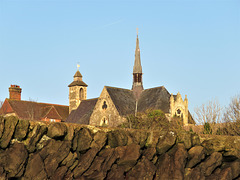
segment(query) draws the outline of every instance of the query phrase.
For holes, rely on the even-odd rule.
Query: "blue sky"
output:
[[[49,0],[0,0],[0,100],[4,100],[8,95],[8,87],[12,84],[18,84],[23,88],[22,99],[28,100],[29,98],[36,101],[68,105],[68,86],[72,81],[79,62],[83,79],[88,85],[88,98],[98,97],[105,85],[126,88],[130,89],[132,84],[132,73],[136,40],[136,27],[139,27],[139,35],[144,85],[144,89],[164,85],[170,93],[176,94],[179,90],[183,97],[187,93],[189,101],[189,107],[192,112],[195,107],[216,97],[222,106],[227,105],[231,97],[240,94],[240,0],[174,0],[143,1],[139,0],[115,1]]]

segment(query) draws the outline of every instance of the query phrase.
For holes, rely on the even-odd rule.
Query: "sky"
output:
[[[233,96],[240,94],[240,0],[150,0],[146,1],[140,0],[125,0],[121,1],[115,0],[88,0],[84,1],[78,0],[0,0],[0,100],[2,101],[9,96],[8,89],[11,84],[21,85],[22,91],[22,99],[50,103],[68,105],[68,86],[73,80],[73,76],[77,69],[77,64],[80,63],[80,71],[83,76],[83,81],[88,84],[87,98],[94,98],[99,96],[104,86],[110,86],[131,89],[132,83],[132,75],[136,42],[136,30],[138,26],[141,57],[143,72],[143,84],[145,89],[164,85],[170,93],[176,94],[180,92],[183,98],[187,94],[190,112],[194,111],[194,108],[216,98],[222,106],[227,106]]]

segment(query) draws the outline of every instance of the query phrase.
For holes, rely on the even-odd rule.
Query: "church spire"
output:
[[[138,27],[137,29],[137,34],[136,45],[135,56],[135,60],[133,70],[133,82],[132,89],[134,93],[136,99],[138,99],[139,98],[142,91],[143,91],[142,74],[142,69],[140,57],[139,38],[138,40]]]
[[[138,31],[138,27],[137,29],[137,36],[136,43],[135,56],[135,60],[133,69],[133,73],[142,73],[142,69],[140,57],[140,50],[139,46]]]

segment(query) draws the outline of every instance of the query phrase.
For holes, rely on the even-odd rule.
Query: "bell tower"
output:
[[[81,101],[86,99],[87,97],[87,87],[88,85],[82,81],[82,76],[79,70],[80,65],[77,65],[77,71],[74,76],[74,81],[70,84],[68,85],[69,89],[69,113],[70,115],[71,111],[77,109],[77,108],[81,102]]]
[[[137,36],[136,43],[135,56],[135,60],[133,70],[133,82],[132,89],[136,99],[138,99],[139,98],[141,93],[143,90],[142,74],[142,69],[140,55],[139,41],[138,36],[138,27],[137,30]]]

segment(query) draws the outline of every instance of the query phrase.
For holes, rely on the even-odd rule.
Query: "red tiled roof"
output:
[[[56,119],[62,119],[62,118],[59,114],[54,106],[49,106],[44,108],[45,110],[43,114],[41,115],[45,115],[41,117],[43,118],[47,118]]]
[[[5,115],[3,114],[14,113],[21,119],[32,120],[41,120],[46,117],[50,119],[60,119],[63,121],[65,121],[69,114],[69,108],[68,106],[52,104],[45,103],[41,103],[29,101],[15,100],[6,99],[1,109],[0,110],[0,114]]]

